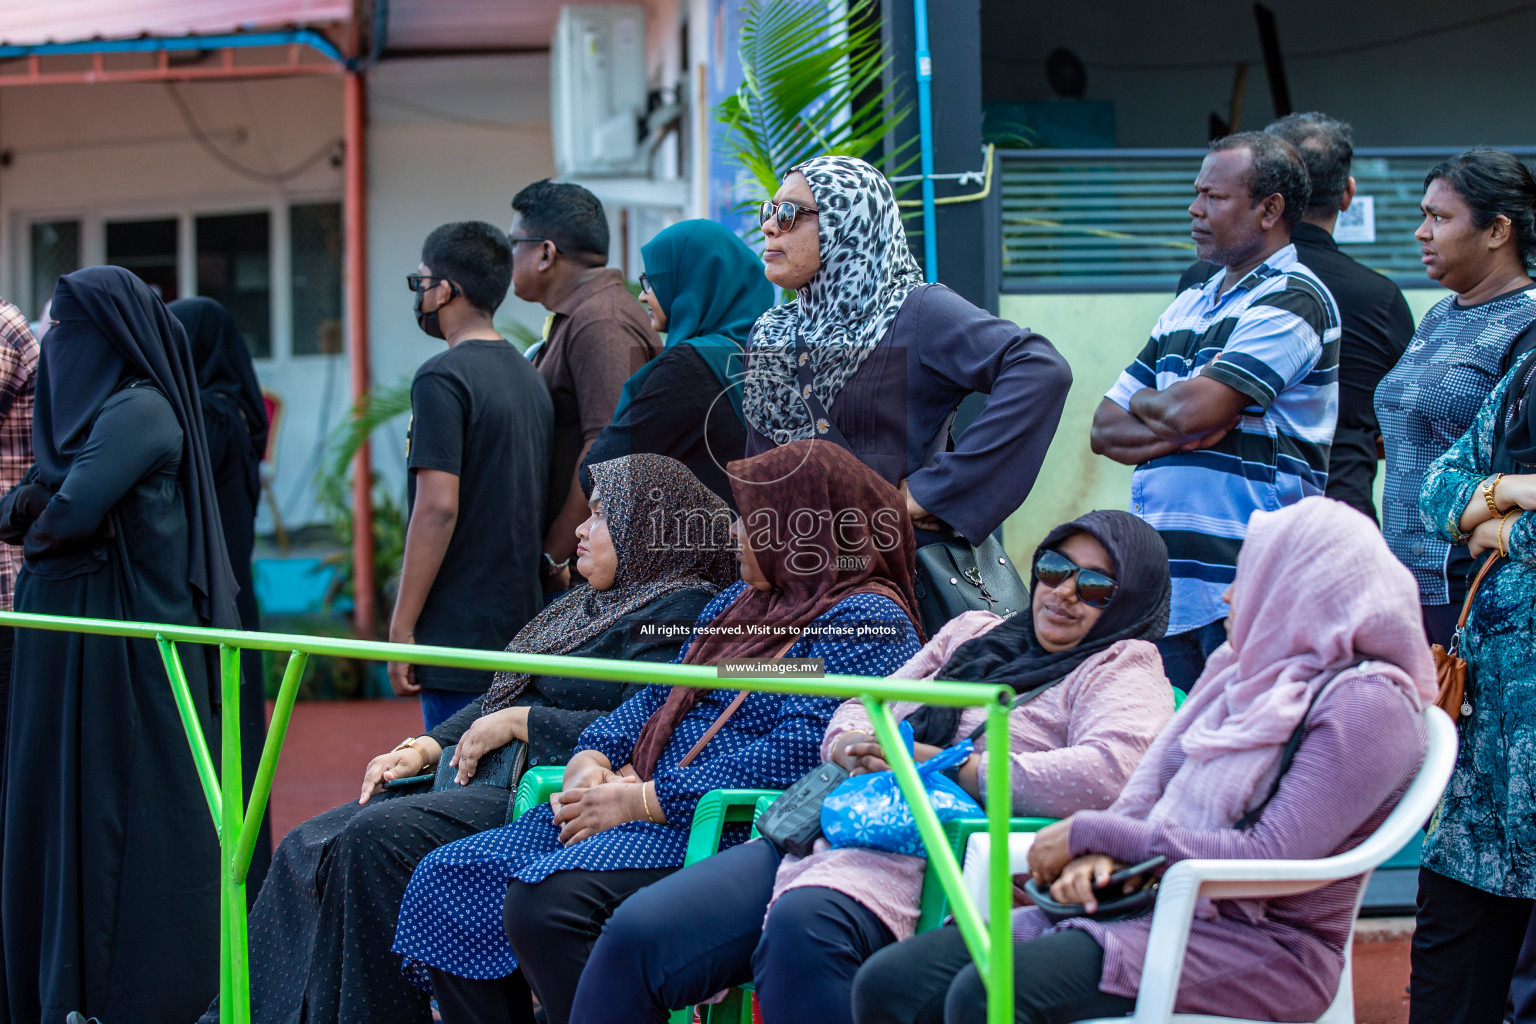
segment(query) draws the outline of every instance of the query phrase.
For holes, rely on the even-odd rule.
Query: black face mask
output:
[[[415,297],[413,308],[419,328],[430,337],[441,340],[446,340],[439,322],[439,310],[425,312],[422,307],[424,291],[417,291]]]

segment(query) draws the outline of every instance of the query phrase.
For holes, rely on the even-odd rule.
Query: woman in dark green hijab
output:
[[[624,387],[612,422],[594,442],[583,463],[583,486],[590,487],[586,466],[642,452],[676,458],[725,501],[734,502],[723,466],[744,455],[746,438],[741,399],[744,347],[754,321],[774,303],[774,290],[764,276],[759,256],[731,231],[711,220],[686,220],[663,230],[643,247],[642,300],[650,310],[653,327],[666,336],[664,352],[631,375]]]

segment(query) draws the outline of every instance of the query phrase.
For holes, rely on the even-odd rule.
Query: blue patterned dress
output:
[[[1536,898],[1536,665],[1532,659],[1536,625],[1536,514],[1525,513],[1512,522],[1506,534],[1510,557],[1484,580],[1472,607],[1458,652],[1468,660],[1468,697],[1473,713],[1461,720],[1457,763],[1445,796],[1430,825],[1420,863],[1438,874],[1499,896]],[[1507,388],[1518,369],[1507,375],[1484,402],[1470,429],[1430,466],[1419,505],[1426,529],[1452,543],[1466,542],[1458,527],[1460,516],[1492,469],[1495,423]]]
[[[753,692],[688,768],[676,765],[740,691],[724,689],[707,692],[681,721],[659,761],[652,780],[667,823],[629,821],[572,845],[561,847],[548,803],[532,809],[512,825],[468,837],[436,849],[419,863],[404,896],[393,949],[404,957],[403,970],[412,981],[430,992],[426,965],[466,978],[491,979],[511,975],[518,963],[503,931],[502,908],[509,879],[535,884],[562,870],[598,871],[682,866],[693,812],[698,799],[710,790],[725,788],[784,788],[819,764],[822,738],[838,699]],[[885,677],[920,650],[916,634],[897,604],[882,596],[859,593],[838,603],[815,621],[823,625],[840,620],[898,620],[906,624],[905,640],[861,643],[800,639],[785,656],[824,659],[827,673]],[[652,685],[585,729],[575,748],[601,751],[614,766],[627,763],[644,724],[665,700],[671,687]],[[746,590],[740,581],[715,597],[700,613],[699,624],[710,622]],[[740,825],[726,830],[722,847],[745,841],[749,830]]]

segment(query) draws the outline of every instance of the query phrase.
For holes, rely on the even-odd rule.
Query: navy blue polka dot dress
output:
[[[676,765],[740,691],[718,690],[707,693],[681,721],[661,757],[653,778],[667,824],[631,820],[570,846],[560,846],[548,803],[533,809],[511,825],[464,838],[436,849],[418,864],[403,900],[393,950],[404,958],[403,969],[412,982],[429,991],[427,965],[464,978],[493,979],[513,974],[518,962],[504,934],[501,909],[510,879],[536,884],[559,870],[596,871],[681,866],[694,809],[699,797],[716,788],[785,788],[819,763],[819,746],[838,699],[753,692],[688,768]],[[789,657],[824,658],[827,673],[885,677],[919,651],[917,636],[900,607],[884,596],[858,593],[829,609],[816,624],[855,619],[906,622],[904,640],[860,643],[802,639],[785,654]],[[599,750],[616,766],[627,763],[644,724],[664,701],[671,687],[651,686],[584,730],[575,749]],[[713,620],[745,590],[740,581],[715,597],[699,616],[700,624]],[[722,846],[745,840],[746,828],[729,829]]]

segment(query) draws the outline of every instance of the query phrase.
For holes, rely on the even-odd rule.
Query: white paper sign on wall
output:
[[[1373,197],[1368,195],[1356,195],[1348,209],[1340,213],[1333,233],[1335,241],[1342,244],[1355,243],[1375,243],[1376,235]]]

